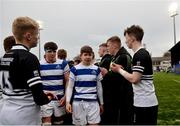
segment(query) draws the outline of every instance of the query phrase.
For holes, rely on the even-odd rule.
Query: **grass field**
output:
[[[175,74],[171,73],[164,73],[160,72],[158,73],[154,73],[154,82],[156,89],[156,93],[158,97],[159,103],[158,121],[158,125],[180,125],[180,75]]]

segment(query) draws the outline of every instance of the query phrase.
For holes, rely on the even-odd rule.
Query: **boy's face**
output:
[[[129,36],[126,32],[125,39],[126,37],[126,44],[128,47],[128,48],[132,49],[132,43],[134,42],[135,38],[133,36]]]
[[[107,43],[107,48],[108,52],[112,55],[115,55],[115,44],[113,42],[109,41]]]
[[[102,46],[100,46],[98,52],[99,56],[102,57],[103,57],[103,56],[106,51],[106,47]]]
[[[91,53],[83,53],[80,55],[82,63],[86,65],[90,65],[92,61],[93,57],[93,54]]]
[[[46,50],[45,53],[45,58],[48,63],[54,63],[56,60],[56,50]]]
[[[38,30],[31,30],[27,32],[26,31],[25,36],[28,41],[30,47],[33,48],[31,47],[36,47],[39,39],[39,34]]]

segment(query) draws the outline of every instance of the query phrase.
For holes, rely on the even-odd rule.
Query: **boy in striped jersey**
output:
[[[51,125],[52,119],[51,117],[54,113],[54,124],[62,124],[63,122],[62,116],[65,115],[65,97],[64,92],[69,76],[69,67],[67,61],[58,59],[56,57],[56,51],[58,47],[57,47],[56,43],[52,42],[46,42],[44,46],[45,53],[45,57],[44,59],[40,61],[40,70],[43,82],[43,89],[45,92],[49,92],[53,93],[56,97],[56,99],[53,99],[49,104],[41,106],[42,114],[42,121],[44,125]]]
[[[66,92],[66,108],[67,112],[71,113],[72,111],[73,117],[73,124],[78,125],[86,125],[87,123],[91,125],[91,124],[94,125],[99,123],[100,121],[100,114],[103,110],[103,104],[102,87],[101,83],[102,77],[100,70],[97,66],[93,65],[92,66],[93,55],[93,51],[91,47],[89,46],[83,46],[80,51],[81,63],[71,68],[70,75],[69,83]],[[74,93],[72,106],[71,107],[70,100],[72,96],[73,89],[74,89]],[[100,102],[100,107],[98,102],[98,101]]]
[[[112,64],[111,69],[113,70],[112,71],[120,73],[125,78],[132,83],[133,83],[134,99],[135,122],[135,125],[156,125],[157,123],[158,103],[153,82],[153,76],[152,61],[149,52],[145,49],[143,48],[141,43],[144,33],[143,29],[140,26],[136,25],[132,25],[132,26],[126,29],[124,33],[125,39],[126,37],[126,42],[127,46],[135,52],[135,53],[132,60],[133,67],[132,68],[132,74],[125,71],[121,65],[116,64]]]

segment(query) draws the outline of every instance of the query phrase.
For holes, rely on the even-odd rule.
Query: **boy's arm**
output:
[[[70,103],[70,102],[72,95],[74,84],[74,80],[73,79],[69,79],[69,82],[66,89],[66,103]]]
[[[65,73],[64,76],[65,88],[66,90],[69,80],[69,76],[70,72],[69,71]]]
[[[101,115],[104,111],[104,110],[103,103],[104,105],[103,98],[103,93],[101,81],[97,81],[97,94],[99,99],[100,105],[100,113]]]
[[[74,84],[74,80],[73,79],[69,79],[69,83],[66,89],[66,110],[68,113],[72,113],[72,108],[70,102],[72,96]]]
[[[103,99],[103,94],[102,85],[100,80],[98,80],[97,83],[97,94],[99,99],[100,105],[103,105],[104,104]]]
[[[65,92],[68,84],[69,76],[69,71],[65,73],[64,74],[64,81],[63,81],[65,88]],[[59,100],[59,104],[62,106],[66,103],[65,99],[66,101],[66,92],[63,97]]]

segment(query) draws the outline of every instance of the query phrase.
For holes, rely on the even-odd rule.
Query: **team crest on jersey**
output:
[[[56,69],[61,69],[61,65],[58,64],[56,67]]]
[[[137,61],[137,64],[135,65],[140,66],[140,61]]]
[[[91,73],[92,75],[96,75],[96,71],[94,69]]]
[[[38,70],[34,70],[36,71],[33,71],[35,77],[38,76],[39,76],[39,74]]]

